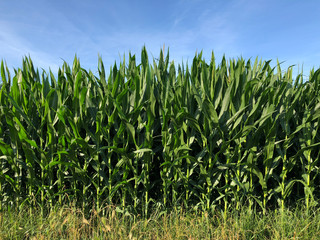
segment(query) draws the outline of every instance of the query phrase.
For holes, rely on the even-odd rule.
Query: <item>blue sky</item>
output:
[[[115,62],[128,55],[129,51],[139,58],[142,47],[146,46],[150,56],[157,58],[163,45],[170,50],[170,59],[178,63],[187,62],[191,63],[196,51],[203,50],[203,55],[206,60],[210,61],[211,51],[215,53],[218,63],[224,54],[228,58],[235,58],[242,57],[246,59],[259,57],[265,60],[273,59],[272,63],[276,65],[276,60],[285,61],[282,65],[283,70],[291,65],[296,64],[295,71],[303,65],[304,74],[308,75],[311,67],[320,68],[320,2],[316,0],[217,0],[210,1],[200,0],[141,1],[127,0],[108,1],[56,0],[47,1],[41,0],[0,0],[0,58],[6,61],[9,69],[21,67],[22,57],[29,54],[37,67],[56,72],[64,60],[71,65],[75,54],[79,57],[82,67],[97,72],[98,55],[102,56],[105,66],[109,67]]]

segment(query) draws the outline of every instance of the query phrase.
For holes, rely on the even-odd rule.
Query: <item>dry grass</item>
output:
[[[320,213],[316,211],[307,214],[304,210],[291,211],[287,210],[282,213],[278,211],[271,212],[266,215],[255,213],[250,214],[248,210],[244,210],[240,212],[228,213],[226,221],[223,214],[217,213],[213,215],[207,213],[199,214],[182,211],[178,211],[165,214],[155,214],[146,219],[142,218],[138,216],[119,214],[116,209],[111,207],[105,210],[104,214],[98,214],[94,209],[88,217],[80,210],[73,207],[63,206],[52,209],[45,217],[41,217],[41,213],[40,209],[25,209],[18,211],[4,211],[0,213],[0,239],[84,239],[148,239],[152,240],[159,239],[187,239],[185,240],[207,239],[317,239],[320,233]]]

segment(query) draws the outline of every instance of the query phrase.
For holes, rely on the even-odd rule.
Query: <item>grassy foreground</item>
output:
[[[52,208],[49,212],[41,217],[41,213],[40,209],[32,208],[27,208],[19,210],[0,211],[0,239],[118,239],[226,239],[318,239],[320,232],[320,215],[319,210],[307,211],[302,208],[297,208],[293,210],[286,209],[282,212],[278,210],[271,211],[264,215],[256,211],[250,211],[245,209],[228,213],[228,217],[224,220],[224,215],[218,212],[214,214],[202,213],[191,213],[183,210],[177,211],[173,211],[169,214],[159,214],[156,210],[148,219],[137,216],[126,214],[128,215],[118,213],[114,207],[105,208],[105,214],[98,214],[94,209],[88,217],[79,209],[69,205]]]

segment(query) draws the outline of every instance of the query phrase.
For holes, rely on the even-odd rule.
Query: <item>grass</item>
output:
[[[41,217],[41,209],[28,207],[18,210],[11,209],[0,213],[0,239],[118,239],[205,239],[318,239],[320,232],[320,211],[315,209],[306,211],[305,207],[298,207],[294,209],[276,210],[269,211],[264,215],[258,211],[251,211],[247,208],[243,208],[239,211],[228,212],[228,216],[225,220],[223,213],[216,212],[212,214],[205,212],[200,213],[177,210],[167,214],[161,214],[155,210],[149,218],[144,218],[138,215],[122,214],[116,211],[116,207],[111,207],[105,208],[104,214],[98,213],[93,209],[88,216],[79,209],[71,205],[63,205],[65,206],[55,207]]]

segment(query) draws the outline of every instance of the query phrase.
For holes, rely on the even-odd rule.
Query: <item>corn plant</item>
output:
[[[51,206],[73,201],[86,211],[91,211],[93,205],[101,212],[106,204],[116,204],[118,212],[132,212],[149,216],[151,207],[160,206],[165,210],[183,208],[211,211],[218,209],[227,217],[228,210],[233,207],[239,210],[243,204],[259,207],[265,214],[268,207],[278,207],[282,209],[303,198],[307,209],[318,204],[319,194],[319,145],[320,103],[319,92],[320,70],[311,70],[309,80],[304,82],[302,74],[293,79],[291,67],[282,72],[279,61],[273,69],[270,61],[235,59],[227,60],[224,56],[218,65],[213,52],[209,63],[204,60],[201,52],[195,56],[190,66],[169,61],[169,51],[161,50],[159,58],[150,60],[144,47],[141,53],[141,63],[137,64],[135,55],[130,54],[119,65],[115,64],[106,72],[102,59],[98,58],[98,72],[97,76],[81,67],[80,61],[76,56],[71,67],[65,62],[56,74],[35,69],[30,57],[23,60],[22,66],[11,73],[2,60],[1,65],[0,108],[0,208],[24,206],[24,204],[45,206],[48,201]]]

